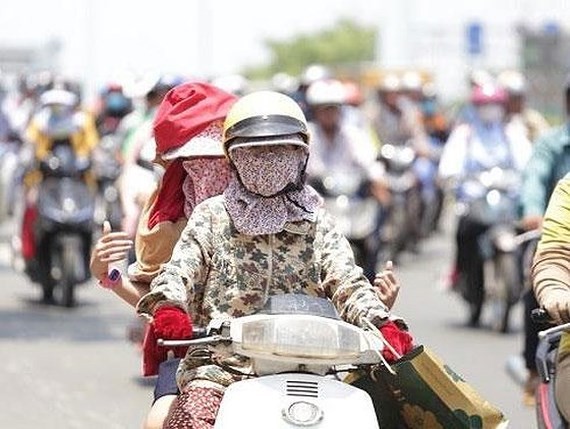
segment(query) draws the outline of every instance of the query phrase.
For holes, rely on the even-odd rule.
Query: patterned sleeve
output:
[[[351,247],[348,241],[334,226],[333,219],[328,215],[323,213],[318,217],[319,227],[322,235],[321,252],[322,275],[323,287],[327,295],[332,301],[339,312],[341,318],[349,323],[362,326],[361,319],[366,318],[377,326],[381,326],[390,316],[388,308],[379,298],[374,288],[363,274],[362,269],[356,265]]]
[[[150,284],[150,292],[141,298],[137,306],[137,313],[142,314],[152,314],[153,310],[157,304],[167,303],[176,305],[187,311],[194,298],[194,284],[199,283],[204,283],[210,262],[212,237],[211,212],[206,204],[200,204],[195,209],[174,248],[170,261],[163,266],[160,272]]]

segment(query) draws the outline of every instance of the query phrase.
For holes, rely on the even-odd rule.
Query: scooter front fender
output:
[[[228,387],[223,397],[214,428],[219,429],[287,429],[291,428],[338,429],[352,427],[357,420],[359,429],[378,429],[377,419],[372,401],[369,395],[362,390],[338,380],[316,375],[295,373],[272,375],[237,382]]]

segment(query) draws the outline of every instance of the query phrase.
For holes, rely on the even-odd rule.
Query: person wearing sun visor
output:
[[[156,334],[160,338],[175,339],[180,328],[191,317],[191,324],[205,327],[214,319],[238,317],[255,313],[263,308],[269,296],[286,293],[297,293],[330,299],[343,320],[363,327],[366,320],[375,323],[398,352],[404,354],[411,350],[413,340],[402,319],[395,317],[356,264],[348,241],[337,229],[330,215],[323,209],[321,199],[315,190],[305,183],[304,172],[309,153],[310,141],[305,118],[298,104],[289,97],[273,91],[257,91],[242,97],[230,109],[225,119],[223,134],[224,149],[232,168],[230,182],[222,195],[207,199],[196,206],[174,249],[170,260],[151,283],[149,292],[137,304],[138,313],[156,317],[167,308],[171,311],[168,328]],[[226,387],[243,377],[234,371],[247,371],[248,361],[234,356],[214,361],[188,352],[182,360],[177,372],[177,380],[181,393],[165,424],[164,428],[211,428]],[[388,360],[395,360],[389,351],[382,351]],[[171,317],[175,312],[181,313],[186,317]]]

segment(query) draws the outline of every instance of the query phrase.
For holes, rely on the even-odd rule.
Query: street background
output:
[[[78,307],[70,309],[39,305],[39,289],[10,268],[8,241],[14,227],[6,224],[2,228],[0,255],[0,378],[1,428],[22,429],[34,428],[131,429],[139,428],[152,400],[152,381],[140,377],[140,354],[125,338],[126,327],[133,319],[134,312],[111,293],[101,289],[91,282],[78,289]],[[525,429],[535,428],[534,409],[522,406],[520,389],[508,375],[504,367],[509,357],[520,353],[522,341],[520,305],[513,314],[513,333],[497,335],[485,326],[474,330],[464,326],[465,308],[457,295],[440,290],[440,280],[449,263],[452,250],[451,228],[453,222],[447,217],[445,231],[423,242],[419,255],[405,255],[397,269],[403,285],[395,310],[407,320],[417,341],[430,347],[473,386],[482,396],[501,409],[510,419],[510,428]]]

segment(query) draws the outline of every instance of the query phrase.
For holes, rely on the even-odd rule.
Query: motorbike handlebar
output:
[[[541,308],[536,308],[531,311],[531,318],[533,322],[538,323],[544,323],[552,321],[549,315],[545,309]]]

